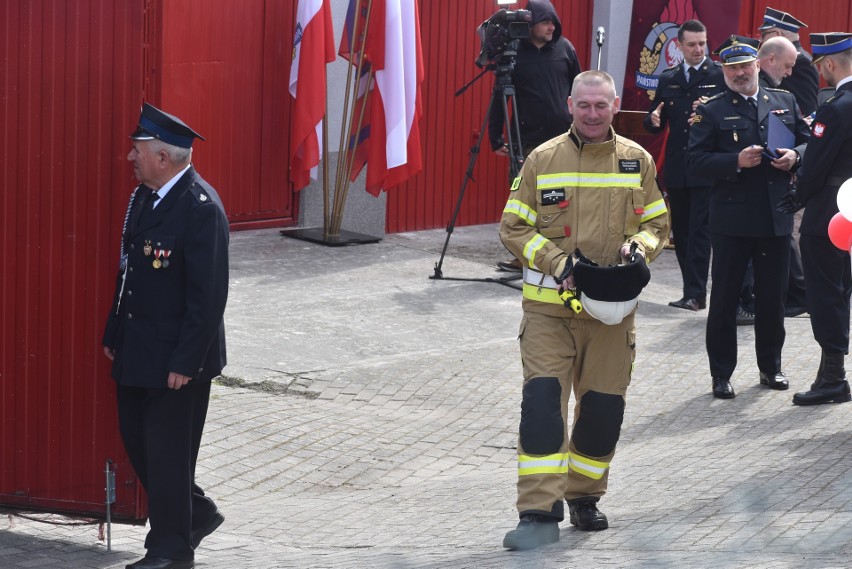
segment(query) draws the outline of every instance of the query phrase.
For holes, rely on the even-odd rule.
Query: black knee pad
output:
[[[528,380],[523,389],[523,395],[520,426],[520,441],[524,452],[529,454],[542,455],[557,453],[562,445],[564,438],[565,428],[561,413],[561,387],[558,379],[554,377],[539,377]]]
[[[620,430],[623,420],[625,404],[624,399],[621,395],[607,394],[591,391],[583,395],[580,401],[580,413],[573,430],[572,437],[574,447],[582,454],[591,457],[601,457],[606,456],[613,452],[620,436]]]

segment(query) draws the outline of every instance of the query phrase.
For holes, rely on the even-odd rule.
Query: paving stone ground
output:
[[[586,534],[563,522],[561,542],[534,552],[510,553],[500,547],[504,533],[515,526],[516,433],[519,414],[521,372],[516,335],[521,314],[519,291],[499,284],[450,278],[499,278],[493,264],[509,256],[497,242],[496,225],[456,228],[442,266],[444,280],[431,279],[447,234],[441,230],[391,235],[374,245],[329,248],[282,237],[274,229],[233,233],[231,291],[226,315],[230,364],[214,389],[197,477],[225,514],[227,522],[196,551],[196,566],[203,569],[306,568],[389,568],[746,567],[752,568],[849,567],[852,550],[852,404],[802,408],[791,406],[791,394],[810,385],[820,357],[806,317],[787,319],[784,365],[792,390],[778,393],[758,387],[753,328],[739,327],[740,363],[732,380],[739,396],[730,402],[712,399],[704,339],[705,312],[691,313],[666,306],[681,294],[674,252],[667,249],[652,267],[653,280],[642,296],[638,320],[638,354],[621,439],[611,472],[609,492],[599,504],[612,523],[608,531]],[[0,518],[0,568],[120,568],[142,555],[145,527],[114,524],[109,554],[93,525],[54,525],[75,520],[40,514]]]

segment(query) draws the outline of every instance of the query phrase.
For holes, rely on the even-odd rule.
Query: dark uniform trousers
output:
[[[815,339],[824,351],[834,353],[848,353],[850,317],[850,295],[852,295],[852,273],[849,253],[836,248],[827,237],[807,234],[801,234],[800,245],[804,267],[808,276],[807,287],[808,307]]]
[[[126,450],[136,473],[148,494],[148,506],[151,530],[147,536],[145,546],[151,556],[173,559],[193,559],[193,551],[190,544],[190,532],[204,524],[217,510],[215,505],[194,482],[195,467],[206,417],[211,386],[210,382],[197,383],[193,381],[178,390],[117,386],[117,399],[121,433]],[[190,433],[190,436],[176,436],[176,433]]]
[[[791,235],[767,237],[735,237],[713,232],[711,236],[714,256],[726,262],[713,262],[711,295],[706,332],[706,344],[712,377],[730,378],[736,366],[737,356],[737,337],[736,314],[731,308],[737,304],[743,280],[750,258],[754,266],[755,287],[759,292],[755,297],[755,348],[758,367],[761,372],[772,374],[781,371],[781,351],[785,340],[784,317],[784,298],[786,294]]]
[[[672,231],[675,237],[674,246],[677,260],[682,274],[683,288],[683,296],[702,300],[706,297],[707,283],[707,276],[709,272],[711,252],[711,243],[709,227],[709,210],[710,186],[703,187],[667,188],[667,193],[671,217]]]

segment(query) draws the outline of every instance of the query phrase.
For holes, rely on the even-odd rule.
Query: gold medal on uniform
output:
[[[162,262],[158,259],[155,258],[152,263],[152,265],[154,269],[158,269],[162,266]]]
[[[145,240],[143,248],[143,252],[146,257],[151,255],[152,251],[152,245],[150,240]]]
[[[162,260],[161,262],[160,258],[162,254],[162,250],[160,249],[155,249],[154,252],[154,257],[155,257],[152,263],[153,268],[156,269],[160,269],[162,265]]]

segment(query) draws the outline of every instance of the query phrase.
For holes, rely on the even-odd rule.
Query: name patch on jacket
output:
[[[549,205],[558,204],[565,200],[566,194],[564,189],[550,189],[546,190],[541,190],[541,205]]]
[[[636,159],[627,160],[625,159],[619,159],[619,173],[640,173],[640,161]]]

